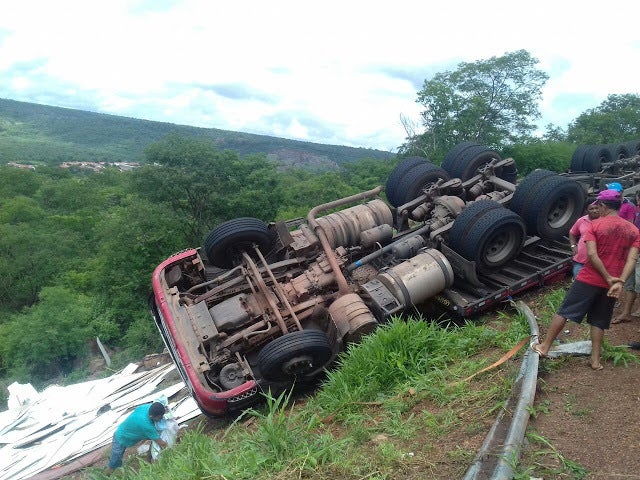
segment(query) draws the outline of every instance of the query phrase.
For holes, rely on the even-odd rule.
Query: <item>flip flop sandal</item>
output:
[[[529,345],[530,349],[537,353],[539,357],[543,358],[547,358],[548,356],[542,353],[536,346],[540,345],[539,343],[534,341]]]
[[[610,323],[613,325],[623,323],[630,322],[631,320],[624,318],[617,317],[610,321]]]
[[[604,369],[603,365],[601,364],[599,364],[595,366],[590,363],[589,364],[590,368],[595,371],[599,371]]]

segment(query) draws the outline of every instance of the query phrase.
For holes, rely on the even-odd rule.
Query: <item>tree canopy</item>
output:
[[[536,126],[531,122],[540,116],[537,103],[541,96],[541,90],[549,76],[535,67],[539,62],[524,49],[501,56],[469,63],[461,62],[456,70],[437,73],[431,80],[426,80],[417,95],[417,102],[425,108],[421,115],[424,132],[410,138],[401,148],[402,153],[432,157],[442,157],[450,148],[463,141],[474,141],[496,148],[515,142],[531,133]]]
[[[577,117],[569,126],[567,132],[567,140],[580,144],[605,144],[638,139],[640,135],[640,94],[611,94],[598,107],[588,110]]]

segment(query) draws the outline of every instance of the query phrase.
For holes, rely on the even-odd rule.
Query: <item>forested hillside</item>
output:
[[[78,172],[46,166],[30,170],[0,165],[0,379],[40,384],[50,378],[86,372],[90,344],[97,335],[107,346],[120,352],[114,360],[123,362],[163,348],[147,309],[151,275],[156,265],[171,254],[187,247],[199,247],[213,226],[225,220],[240,216],[254,216],[268,221],[304,215],[311,206],[382,184],[393,166],[392,162],[369,159],[347,163],[340,172],[313,173],[300,169],[278,172],[275,165],[263,155],[241,157],[234,152],[218,150],[210,140],[172,135],[148,147],[143,166],[126,173],[109,168],[97,173]],[[0,388],[0,395],[6,395],[6,388]]]
[[[87,370],[89,345],[96,336],[116,351],[115,365],[163,348],[147,309],[151,275],[156,265],[173,253],[188,247],[199,247],[214,226],[233,217],[252,216],[268,221],[305,216],[310,207],[383,184],[399,159],[384,152],[290,141],[278,138],[173,125],[11,101],[0,99],[0,402],[7,393],[5,386],[15,380],[40,384],[60,375],[82,376]],[[535,69],[535,62],[523,51],[501,58],[463,65],[428,82],[418,96],[425,109],[423,130],[410,137],[400,150],[404,156],[419,155],[440,164],[447,151],[459,142],[468,140],[491,146],[504,157],[514,157],[521,176],[539,167],[564,172],[578,143],[605,144],[640,139],[640,98],[637,94],[611,95],[601,105],[578,116],[566,129],[550,126],[542,138],[530,136],[536,109],[520,107],[538,102],[540,84],[514,105],[513,94],[527,77],[512,78],[515,71]],[[142,166],[125,173],[111,167],[97,173],[57,168],[60,163],[71,161],[141,162]],[[486,70],[513,82],[496,103],[482,100],[493,99],[496,82],[484,76]],[[39,165],[33,170],[8,167],[9,161]],[[460,81],[475,77],[486,87],[476,91],[474,82]],[[282,170],[285,156],[297,168]],[[339,163],[341,169],[324,168]],[[486,118],[503,119],[489,124]]]
[[[315,171],[336,170],[339,165],[364,158],[387,159],[393,157],[391,153],[378,150],[312,143],[260,135],[150,121],[64,108],[0,99],[0,164],[11,162],[46,165],[57,165],[63,162],[78,161],[131,162],[145,162],[144,149],[152,143],[171,133],[208,139],[220,150],[232,150],[242,155],[259,153],[280,164],[289,166],[293,165]]]

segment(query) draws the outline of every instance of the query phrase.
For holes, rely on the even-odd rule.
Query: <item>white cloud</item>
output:
[[[0,97],[26,101],[58,100],[55,104],[160,121],[289,137],[323,143],[333,143],[393,150],[405,140],[400,115],[417,121],[420,110],[414,99],[423,80],[435,72],[454,68],[460,61],[472,62],[524,48],[541,61],[540,67],[551,75],[541,103],[542,125],[552,122],[562,127],[586,109],[595,107],[611,93],[638,93],[637,82],[632,73],[640,50],[640,31],[633,26],[640,9],[635,3],[618,0],[587,7],[584,3],[543,0],[515,7],[512,1],[434,3],[415,0],[352,2],[329,0],[322,2],[277,1],[215,2],[203,0],[149,1],[23,0],[19,2],[0,1]]]

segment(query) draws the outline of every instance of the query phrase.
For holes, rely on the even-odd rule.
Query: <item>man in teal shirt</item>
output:
[[[108,470],[109,473],[116,468],[121,467],[124,453],[126,448],[134,445],[143,440],[152,440],[159,444],[163,449],[168,444],[160,438],[160,434],[156,428],[154,423],[162,419],[165,413],[165,408],[163,404],[158,402],[139,406],[119,425],[114,434],[112,442],[112,448]]]

